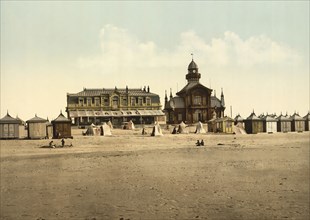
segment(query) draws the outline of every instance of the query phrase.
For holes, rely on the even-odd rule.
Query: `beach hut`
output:
[[[263,122],[263,131],[269,133],[273,133],[277,132],[277,119],[273,117],[272,116],[267,114],[267,115],[262,118]]]
[[[309,131],[310,125],[310,112],[308,112],[308,114],[303,117],[305,121],[305,131]]]
[[[112,135],[110,126],[106,123],[104,122],[100,127],[100,135],[103,136],[110,136]]]
[[[263,132],[263,121],[255,115],[254,110],[253,113],[246,119],[244,121],[245,125],[245,129],[248,134],[254,134]]]
[[[216,120],[217,126],[219,132],[227,133],[231,133],[235,132],[233,130],[234,120],[231,118],[227,116],[226,116],[222,118],[219,118]]]
[[[291,132],[291,122],[292,120],[288,117],[281,114],[280,116],[276,118],[277,120],[277,130],[278,132],[282,132],[286,133],[287,132]]]
[[[155,122],[155,123],[152,130],[151,136],[163,136],[161,128],[159,124],[157,123],[159,122]]]
[[[109,120],[107,123],[107,124],[110,128],[112,130],[113,129],[113,125],[111,121]]]
[[[204,130],[203,124],[199,121],[197,125],[196,124],[196,129],[195,133],[198,134],[202,133],[206,133],[205,128]]]
[[[20,121],[17,119],[10,116],[8,112],[7,115],[0,119],[0,139],[15,139],[19,138],[19,125]]]
[[[97,136],[101,135],[101,130],[99,126],[99,128],[97,127],[92,123],[90,126],[89,125],[87,129],[84,133],[83,131],[83,135],[90,136]]]
[[[235,125],[239,124],[239,127],[241,125],[244,129],[244,120],[240,115],[239,113],[234,119],[234,123]]]
[[[217,120],[218,119],[214,118],[212,119],[207,122],[208,126],[208,132],[212,132],[216,133],[214,132],[219,132],[217,125]]]
[[[289,118],[292,120],[291,123],[291,127],[292,131],[301,132],[305,131],[305,119],[300,116],[298,115],[300,114],[295,113]]]
[[[71,131],[71,120],[67,118],[61,113],[60,114],[56,119],[51,121],[53,128],[53,138],[72,138]]]
[[[28,126],[28,138],[31,139],[40,139],[47,138],[47,129],[46,131],[47,120],[39,117],[36,114],[35,117],[27,121],[26,122]]]

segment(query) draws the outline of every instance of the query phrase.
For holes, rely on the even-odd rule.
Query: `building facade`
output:
[[[72,120],[73,124],[78,125],[100,124],[104,122],[110,121],[115,125],[131,120],[136,124],[151,124],[156,121],[165,122],[165,115],[161,109],[162,107],[159,95],[150,92],[150,88],[149,87],[141,89],[129,89],[126,85],[126,89],[119,89],[116,87],[113,89],[107,89],[103,88],[99,89],[88,89],[84,88],[83,91],[76,93],[67,93],[67,106],[66,110],[68,115],[68,118]]]
[[[203,85],[199,82],[201,75],[198,70],[198,65],[192,60],[188,67],[188,72],[186,75],[187,85],[173,97],[171,90],[170,91],[170,98],[167,97],[167,92],[165,95],[165,105],[164,110],[166,114],[167,123],[172,124],[179,123],[183,121],[186,123],[195,123],[199,121],[206,122],[213,118],[214,112],[217,118],[224,117],[225,104],[223,90],[222,91],[220,99],[216,97],[216,95],[211,96],[213,90]]]

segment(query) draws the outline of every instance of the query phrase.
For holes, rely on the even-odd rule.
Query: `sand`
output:
[[[50,140],[1,140],[1,219],[87,219],[91,220],[108,219],[251,219],[309,219],[309,132],[243,135],[187,134],[173,135],[164,130],[164,136],[160,137],[142,136],[140,128],[133,131],[114,129],[112,137],[86,137],[81,135],[82,130],[73,129],[74,139],[67,139],[66,144],[72,143],[73,147],[51,149],[41,147],[48,144]],[[205,147],[195,147],[196,139],[204,139]],[[60,140],[53,140],[56,144],[60,145]]]

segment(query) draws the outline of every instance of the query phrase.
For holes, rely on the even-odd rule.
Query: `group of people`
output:
[[[204,141],[202,139],[200,143],[199,140],[197,140],[196,145],[197,146],[204,146]]]
[[[49,147],[54,148],[58,147],[55,145],[57,144],[54,144],[53,140],[49,142]],[[63,137],[61,141],[61,146],[59,147],[65,147],[65,141]],[[71,147],[73,146],[72,143],[68,146]]]

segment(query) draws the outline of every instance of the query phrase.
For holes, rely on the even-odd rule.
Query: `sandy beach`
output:
[[[185,134],[173,135],[164,129],[164,136],[158,137],[142,136],[140,128],[133,131],[117,129],[112,130],[113,136],[109,137],[97,136],[82,136],[82,130],[72,129],[74,139],[67,139],[66,144],[73,144],[73,147],[59,148],[41,148],[49,144],[49,140],[1,140],[1,219],[81,219],[85,220],[114,219],[253,219],[309,219],[309,132],[244,135],[200,134]],[[202,147],[195,147],[195,141],[203,139],[206,144]],[[60,140],[53,140],[56,144],[60,145]]]

